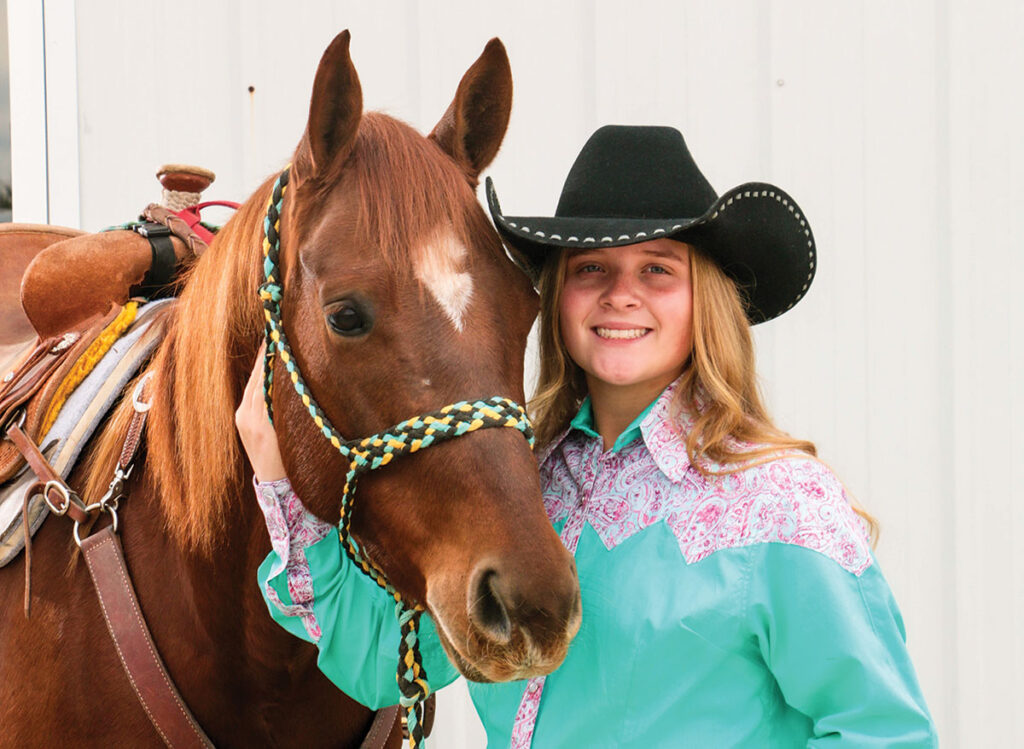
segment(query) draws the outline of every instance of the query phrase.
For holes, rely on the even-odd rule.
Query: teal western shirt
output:
[[[840,483],[823,464],[805,455],[790,455],[722,477],[708,477],[691,465],[682,442],[690,423],[688,415],[672,411],[672,386],[622,434],[611,451],[604,451],[585,402],[569,431],[539,457],[548,517],[577,561],[583,608],[582,626],[561,666],[545,678],[501,684],[468,685],[491,747],[935,747],[934,728],[907,652],[902,617]],[[318,645],[320,668],[345,692],[372,708],[398,702],[395,676],[399,630],[392,600],[349,562],[328,525],[323,537],[308,547],[272,532],[275,548],[257,574],[271,614],[287,630]],[[429,617],[423,617],[421,637],[424,666],[435,689],[458,676],[444,654]],[[295,498],[285,487],[261,488],[265,513]]]

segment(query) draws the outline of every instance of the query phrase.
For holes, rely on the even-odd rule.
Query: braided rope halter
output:
[[[358,476],[386,465],[396,456],[411,453],[483,428],[510,427],[522,432],[532,448],[534,443],[533,429],[523,407],[507,398],[495,397],[482,401],[453,403],[429,414],[411,418],[365,439],[345,441],[316,402],[304,381],[287,342],[281,319],[282,290],[278,267],[280,247],[279,226],[281,209],[289,178],[289,167],[275,181],[264,223],[264,282],[258,290],[264,309],[267,346],[264,362],[264,395],[268,413],[272,422],[273,357],[280,357],[297,392],[321,433],[349,462],[340,510],[339,535],[346,554],[361,570],[394,598],[401,631],[397,680],[402,697],[400,703],[405,708],[410,748],[422,745],[422,704],[430,690],[419,647],[418,633],[420,617],[425,608],[419,603],[410,604],[391,584],[377,565],[363,556],[350,534],[353,499]]]

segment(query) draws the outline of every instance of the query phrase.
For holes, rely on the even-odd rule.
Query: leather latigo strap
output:
[[[59,515],[66,514],[77,523],[83,523],[90,518],[77,494],[71,490],[51,465],[37,446],[24,432],[16,423],[8,428],[6,435],[14,444],[24,457],[39,480],[28,487],[24,495],[22,512],[23,518],[25,561],[24,611],[27,619],[31,615],[31,581],[32,559],[31,532],[29,520],[29,505],[32,497],[38,494],[43,494],[52,511]]]
[[[44,493],[52,511],[55,507],[59,515],[67,514],[71,519],[79,523],[86,523],[90,519],[77,494],[67,485],[41,452],[39,448],[24,432],[18,425],[12,425],[7,432],[7,436],[15,445],[27,461],[39,480],[30,486],[25,495],[26,500],[37,494]]]
[[[119,539],[109,526],[83,540],[81,547],[102,608],[104,618],[125,671],[142,706],[160,736],[169,747],[213,747],[212,743],[197,723],[169,676],[146,625],[126,567]]]

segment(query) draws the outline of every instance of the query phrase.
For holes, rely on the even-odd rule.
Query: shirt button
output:
[[[537,690],[538,686],[536,682],[531,682],[528,687],[528,691],[531,693],[535,693]]]

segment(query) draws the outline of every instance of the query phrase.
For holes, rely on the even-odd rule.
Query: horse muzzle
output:
[[[430,605],[439,633],[451,660],[467,679],[483,682],[501,682],[548,674],[564,661],[570,643],[579,630],[581,622],[580,590],[572,557],[562,548],[566,563],[551,569],[551,565],[533,569],[527,565],[518,566],[496,559],[478,563],[468,578],[465,590],[465,608],[448,616],[443,606]]]

